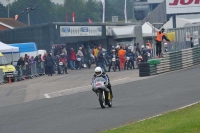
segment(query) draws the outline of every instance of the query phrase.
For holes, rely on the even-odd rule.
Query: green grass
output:
[[[188,107],[184,109],[179,110],[170,112],[165,114],[164,115],[138,122],[121,127],[102,132],[103,133],[200,133],[200,104],[197,104],[190,107]]]

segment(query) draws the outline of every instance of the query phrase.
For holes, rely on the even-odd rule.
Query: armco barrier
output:
[[[154,75],[164,73],[166,72],[178,70],[191,67],[200,63],[200,48],[198,47],[196,48],[192,48],[186,49],[179,51],[167,53],[163,54],[163,58],[161,58],[161,63],[157,65],[151,65],[149,66],[150,70],[150,75]]]
[[[4,80],[3,70],[1,68],[0,70],[0,84],[3,84]]]

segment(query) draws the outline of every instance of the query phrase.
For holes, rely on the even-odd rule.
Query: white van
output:
[[[46,52],[47,54],[47,51],[45,50],[38,50],[37,54],[38,52],[38,56],[40,53],[42,57]]]

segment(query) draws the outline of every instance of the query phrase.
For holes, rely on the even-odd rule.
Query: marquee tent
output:
[[[160,31],[148,22],[146,22],[142,25],[142,29],[143,37],[148,37],[157,36],[157,31]]]
[[[4,55],[7,60],[8,64],[9,63],[13,61],[17,61],[19,58],[19,48],[17,47],[10,46],[0,41],[0,52]]]

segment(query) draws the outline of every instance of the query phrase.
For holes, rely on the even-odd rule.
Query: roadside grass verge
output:
[[[199,103],[197,104],[196,104],[186,108],[178,110],[163,114],[163,115],[149,119],[142,121],[137,122],[120,127],[115,129],[111,129],[106,131],[101,132],[104,133],[200,133],[200,103]]]

